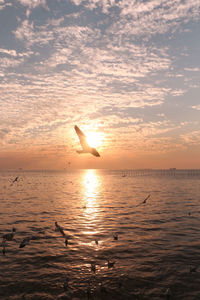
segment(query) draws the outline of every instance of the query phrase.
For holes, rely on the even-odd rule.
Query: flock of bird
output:
[[[3,234],[2,239],[2,252],[5,257],[6,254],[6,244],[7,242],[16,241],[14,237],[17,231],[16,228],[13,227],[11,232],[9,233]],[[67,248],[68,245],[68,238],[64,231],[63,227],[59,225],[57,221],[55,223],[55,231],[59,232],[64,239],[65,239],[65,244]],[[31,240],[35,240],[39,237],[33,236],[29,236],[31,237],[26,237],[20,242],[19,247],[19,248],[23,248],[28,245]],[[66,278],[63,285],[64,291],[66,293],[68,293],[70,288],[69,285],[69,280],[70,279]],[[113,268],[115,264],[115,262],[108,259],[107,260],[107,265],[108,269]],[[92,298],[92,291],[90,285],[87,288],[87,298],[90,299]],[[96,263],[92,262],[90,265],[91,272],[95,273],[96,271]],[[100,292],[104,293],[106,292],[106,288],[104,287],[102,283],[100,285]],[[113,236],[113,240],[117,241],[118,239],[118,233],[114,233]],[[62,295],[56,299],[68,299],[64,297],[66,296],[65,295]],[[99,242],[97,238],[94,243],[98,246]],[[25,299],[25,296],[23,296],[23,299]],[[39,233],[43,233],[45,232],[41,232]]]
[[[2,239],[2,252],[5,257],[6,254],[6,246],[8,242],[15,241],[16,243],[15,236],[17,229],[13,227],[11,232],[9,233],[3,234]],[[63,227],[59,225],[57,221],[55,223],[55,231],[59,232],[64,239],[65,246],[67,247],[69,242],[67,236],[64,231]],[[30,241],[33,240],[40,238],[36,236],[28,236],[21,240],[19,244],[19,248],[23,248],[29,245]],[[65,292],[69,292],[69,279],[65,279],[65,281],[63,287]],[[107,258],[107,268],[110,269],[114,267],[115,265],[115,261],[111,261]],[[91,272],[95,273],[96,271],[96,264],[97,263],[93,262],[90,264],[90,268]],[[92,299],[92,293],[91,288],[92,287],[88,286],[87,291],[87,295],[88,299]],[[150,198],[149,194],[142,202],[137,205],[138,206],[144,204],[146,204],[146,201]],[[12,180],[11,186],[12,185],[19,181],[19,175]],[[106,289],[101,282],[100,287],[100,292],[101,292],[105,293]],[[114,241],[118,241],[119,235],[118,237],[118,233],[114,233],[113,235],[113,239]],[[95,239],[94,243],[98,246],[99,242],[98,239]],[[82,207],[86,209],[86,206]],[[60,299],[62,298],[57,298]]]
[[[7,242],[14,241],[15,241],[16,228],[12,228],[12,232],[4,234],[2,237],[2,252],[5,257],[6,254],[6,246]],[[67,236],[64,231],[63,227],[59,225],[57,221],[55,223],[55,231],[58,231],[65,240],[65,246],[67,247],[69,242]],[[27,246],[30,242],[32,240],[38,239],[40,237],[34,236],[28,236],[23,239],[19,244],[19,248],[23,248]],[[65,293],[69,293],[69,280],[67,277],[64,282],[63,286]],[[108,269],[113,268],[115,265],[115,261],[111,261],[107,258],[107,265]],[[92,291],[90,285],[89,285],[87,289],[87,297],[88,299],[92,299]],[[165,293],[167,299],[171,299],[172,295],[171,289],[169,288],[168,287]],[[93,262],[90,264],[90,268],[91,272],[95,273],[96,271],[96,264],[97,263]],[[145,205],[150,197],[150,193],[142,202],[135,206],[137,207],[141,205]],[[197,271],[198,267],[199,266],[192,267],[191,265],[189,272],[192,273]],[[106,288],[104,287],[102,283],[100,283],[100,292],[104,293],[106,292]],[[19,175],[12,180],[11,186],[12,185],[19,181]],[[118,241],[119,235],[118,237],[118,233],[114,233],[113,235],[113,239],[114,241]],[[97,238],[94,242],[98,246],[99,242]],[[58,299],[68,299],[66,298],[62,298],[62,296],[57,298]],[[86,209],[86,206],[82,207]],[[45,232],[41,232],[39,233],[43,233]]]
[[[6,242],[15,241],[14,237],[16,233],[16,228],[12,228],[12,232],[4,234],[2,237],[3,238],[2,243],[2,252],[4,256],[6,253],[5,249],[6,247]],[[64,296],[69,293],[70,288],[69,284],[69,280],[70,279],[66,278],[63,285],[64,292],[65,294],[58,297],[57,300],[62,299],[70,299]],[[55,231],[58,231],[65,239],[65,245],[68,246],[68,238],[64,231],[63,227],[60,226],[56,220],[55,225]],[[34,236],[30,236],[32,237],[26,237],[20,242],[19,247],[19,248],[23,248],[29,244],[30,240],[33,240],[38,238]],[[115,261],[111,261],[107,258],[107,265],[108,269],[113,268],[115,265]],[[90,285],[87,288],[87,296],[88,300],[93,298],[92,297],[92,291]],[[167,288],[166,292],[165,293],[167,299],[171,299],[172,293],[170,288]],[[92,262],[90,265],[91,272],[95,273],[96,271],[96,263]],[[100,292],[103,294],[107,293],[107,291],[101,281],[100,286]],[[119,237],[118,233],[114,233],[113,235],[113,239],[114,241],[118,241]],[[198,267],[190,267],[190,273],[195,272],[197,271]],[[148,197],[143,200],[142,204],[146,203],[147,199],[151,196],[149,194]],[[96,239],[94,244],[98,245],[98,240]],[[119,287],[121,287],[122,283],[120,281],[119,283]]]

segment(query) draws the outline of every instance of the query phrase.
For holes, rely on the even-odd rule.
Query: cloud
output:
[[[88,0],[87,2],[83,0],[72,0],[73,4],[84,6],[92,10],[99,8],[101,9],[103,13],[108,14],[110,13],[110,8],[116,8],[119,15],[116,19],[112,26],[113,30],[113,34],[117,33],[118,37],[123,37],[121,36],[126,34],[141,35],[154,35],[158,33],[165,33],[170,30],[175,31],[180,25],[180,21],[184,22],[188,22],[192,19],[197,20],[199,17],[199,12],[200,4],[198,0],[189,1],[184,2],[180,0],[171,1],[151,0],[147,2],[140,1],[120,0],[122,1],[106,0],[99,1],[97,0]]]
[[[3,55],[7,55],[8,57],[11,56],[20,58],[21,57],[28,57],[33,54],[35,53],[32,51],[21,52],[17,52],[16,50],[0,48],[0,56],[1,54]]]
[[[12,3],[6,3],[5,0],[0,0],[0,11],[6,8],[7,7],[11,7],[12,5]]]
[[[200,110],[200,105],[196,105],[194,106],[191,107],[196,110]]]
[[[10,130],[7,128],[0,128],[0,137],[1,141],[9,134]]]
[[[4,57],[5,58],[0,57],[0,62],[1,68],[5,69],[3,68],[15,67],[22,63],[23,60],[21,59],[16,59]]]
[[[185,133],[181,135],[181,138],[187,147],[193,146],[197,145],[195,146],[200,146],[200,130],[196,130],[188,133]]]
[[[185,71],[195,72],[199,72],[200,70],[200,68],[196,67],[192,68],[184,68]]]
[[[29,21],[30,20],[23,20],[21,24],[14,32],[15,37],[21,41],[24,41],[28,47],[32,46],[34,44],[46,45],[47,44],[52,40],[53,40],[53,33],[52,31],[48,31],[41,28],[40,29],[34,26],[34,23]]]
[[[186,132],[195,132],[194,110],[200,110],[199,105],[188,104],[191,93],[195,98],[194,86],[198,87],[197,73],[200,68],[194,67],[193,44],[186,43],[186,38],[193,38],[192,21],[199,21],[199,1],[164,0],[136,1],[93,0],[53,1],[39,1],[17,0],[11,11],[7,8],[8,15],[14,11],[17,19],[11,25],[8,21],[0,50],[1,73],[0,71],[1,89],[0,108],[3,127],[0,132],[5,150],[16,151],[35,149],[33,156],[39,162],[42,153],[55,155],[56,151],[62,156],[67,143],[69,153],[73,152],[76,141],[73,128],[74,124],[104,132],[105,140],[102,149],[108,154],[111,145],[116,155],[119,150],[146,154],[158,151],[165,152],[184,148],[189,139]],[[187,122],[183,123],[184,117],[178,116],[178,109],[182,108],[181,112],[186,111],[190,106],[190,113],[187,117]],[[6,6],[5,1],[0,0],[0,5]],[[40,8],[48,9],[48,4],[52,8],[48,11]],[[184,75],[190,72],[187,79]],[[195,141],[195,133],[191,139]]]
[[[43,6],[45,8],[47,7],[46,2],[46,0],[17,0],[19,3],[30,8],[31,9],[36,8],[38,6]]]
[[[2,71],[7,71],[12,68],[13,69],[15,70],[18,66],[22,65],[25,61],[33,55],[33,54],[36,55],[33,51],[19,52],[13,49],[8,49],[0,48],[0,62]],[[2,76],[6,75],[5,74],[4,72]]]

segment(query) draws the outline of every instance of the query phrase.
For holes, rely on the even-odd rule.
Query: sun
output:
[[[87,140],[87,141],[90,146],[95,148],[101,146],[103,138],[102,134],[98,132],[87,132],[86,136]]]

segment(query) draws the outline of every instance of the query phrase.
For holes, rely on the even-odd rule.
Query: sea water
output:
[[[62,172],[42,171],[38,172],[10,171],[0,171],[0,299],[25,299],[29,300],[46,299],[80,299],[154,299],[166,299],[166,292],[169,287],[174,300],[187,300],[200,299],[200,178],[199,173],[176,172],[172,173],[96,170],[70,170]],[[2,235],[11,232],[13,227],[17,230],[13,241],[6,241],[5,256],[2,252]],[[29,244],[23,248],[19,248],[20,243],[26,237],[31,237]],[[55,221],[63,228],[66,236],[55,230]],[[67,277],[68,285],[67,291],[62,287]],[[115,263],[113,267],[108,268],[108,260]],[[91,268],[91,264],[95,264],[96,269],[95,273]],[[150,193],[150,197],[144,204],[143,201]],[[117,232],[118,240],[112,238]],[[18,180],[13,183],[15,176],[19,176]],[[196,272],[189,271],[198,266]],[[68,241],[68,245],[65,244],[65,237]]]

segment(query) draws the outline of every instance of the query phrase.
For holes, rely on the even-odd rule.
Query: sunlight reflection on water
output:
[[[84,221],[82,225],[84,225],[85,229],[84,231],[83,229],[83,234],[96,234],[98,233],[97,226],[97,221],[99,221],[100,212],[99,209],[99,194],[100,182],[100,178],[96,172],[95,170],[86,170],[83,175],[82,180],[82,192],[84,204],[83,208],[84,210]]]
[[[152,177],[122,177],[119,171],[114,172],[93,170],[62,172],[34,172],[20,173],[21,181],[10,187],[10,179],[17,175],[10,172],[0,173],[0,236],[11,231],[13,226],[17,229],[15,241],[8,242],[6,248],[6,256],[0,255],[0,271],[3,275],[1,279],[0,298],[4,300],[13,299],[22,299],[22,292],[27,294],[28,299],[32,300],[41,299],[51,299],[55,300],[57,295],[63,291],[63,283],[66,276],[70,277],[70,291],[76,299],[86,299],[87,284],[90,280],[93,291],[98,294],[98,284],[102,281],[108,292],[104,299],[115,300],[149,299],[158,300],[165,287],[172,286],[177,300],[191,300],[191,291],[189,286],[193,285],[193,292],[199,292],[199,282],[197,277],[189,272],[189,266],[199,264],[199,240],[199,180],[195,179]],[[64,238],[59,232],[55,232],[55,220],[62,226],[69,241],[66,247]],[[23,238],[31,235],[39,238],[31,240],[29,245],[20,250],[19,245]],[[145,205],[136,206],[150,193],[151,197]],[[116,262],[114,268],[108,268],[107,259]],[[96,262],[96,273],[91,272],[91,262]],[[117,241],[113,240],[113,235],[116,231],[120,234]],[[190,284],[187,289],[183,283],[187,280]],[[118,281],[123,282],[122,288],[119,289]],[[142,294],[145,286],[145,295]],[[100,296],[94,299],[103,299]],[[99,240],[97,245],[94,240]]]

